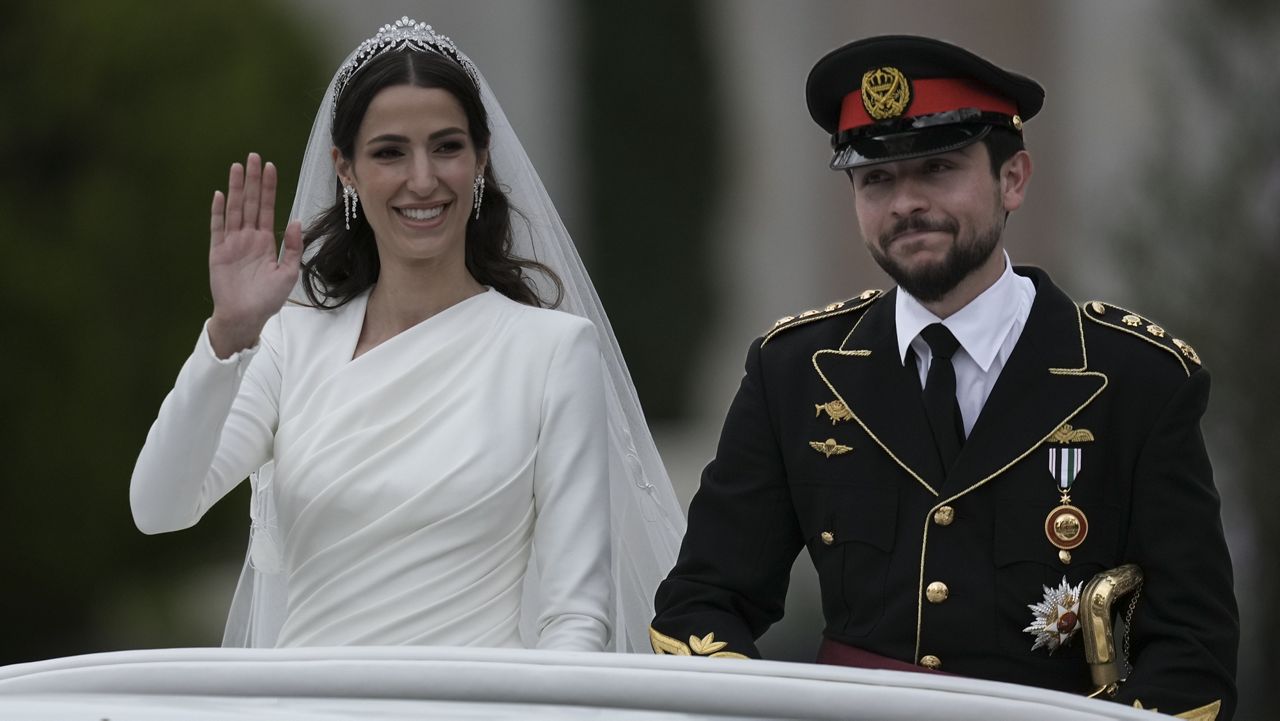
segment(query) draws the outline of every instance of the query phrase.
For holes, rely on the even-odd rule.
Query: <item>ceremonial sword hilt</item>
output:
[[[1138,589],[1142,585],[1143,575],[1141,570],[1136,564],[1126,564],[1098,574],[1091,579],[1083,590],[1080,606],[1080,622],[1082,627],[1085,656],[1090,668],[1091,677],[1096,689],[1088,696],[1093,697],[1101,695],[1114,696],[1122,679],[1124,662],[1117,652],[1114,641],[1113,606],[1122,597]]]

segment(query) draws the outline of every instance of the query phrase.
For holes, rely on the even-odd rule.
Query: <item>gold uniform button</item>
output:
[[[826,545],[831,545],[834,543],[835,537],[833,533],[829,531],[823,531],[820,535],[822,542]]]
[[[941,660],[936,655],[926,655],[920,658],[919,665],[932,670],[936,670],[940,668],[942,664]]]
[[[953,507],[949,506],[942,506],[936,510],[933,516],[934,523],[941,526],[947,526],[951,525],[955,518],[955,511]]]
[[[949,597],[949,588],[945,583],[938,581],[929,583],[926,589],[926,597],[929,602],[936,604],[944,602]]]

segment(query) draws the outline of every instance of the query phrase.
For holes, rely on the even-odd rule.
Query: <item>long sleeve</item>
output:
[[[677,650],[664,648],[667,652],[682,653],[690,637],[703,641],[687,649],[695,654],[760,656],[754,641],[782,616],[791,568],[803,545],[766,396],[761,357],[761,341],[757,340],[748,353],[745,376],[726,418],[715,458],[704,470],[699,490],[690,505],[688,529],[675,567],[658,589],[654,622],[655,646],[676,644]]]
[[[611,635],[610,516],[606,419],[603,373],[595,330],[589,323],[581,323],[556,348],[549,367],[542,410],[534,478],[534,497],[537,514],[533,541],[539,579],[538,648],[574,650],[603,650]]]
[[[1232,717],[1236,700],[1235,677],[1239,627],[1238,613],[1232,587],[1232,570],[1219,515],[1219,500],[1199,424],[1208,402],[1209,374],[1201,369],[1192,375],[1167,404],[1143,449],[1134,474],[1134,497],[1126,557],[1142,567],[1145,583],[1133,614],[1131,676],[1120,686],[1119,699],[1128,705],[1137,700],[1147,707],[1174,714],[1221,701],[1220,720]]]
[[[258,345],[220,361],[214,353],[208,339],[207,324],[162,406],[136,462],[130,486],[130,503],[136,526],[145,533],[160,533],[192,527],[217,500],[269,459],[278,416],[280,316],[269,321]]]

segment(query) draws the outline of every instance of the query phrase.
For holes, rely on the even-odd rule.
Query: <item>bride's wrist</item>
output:
[[[215,311],[207,325],[207,331],[211,347],[218,358],[224,360],[239,352],[252,347],[257,343],[263,324],[252,321],[237,319],[229,319],[222,317]]]

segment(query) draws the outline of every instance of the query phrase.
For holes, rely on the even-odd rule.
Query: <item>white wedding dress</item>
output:
[[[605,385],[596,330],[590,321],[566,313],[524,306],[490,290],[462,301],[352,360],[369,293],[333,311],[288,305],[268,323],[257,346],[222,362],[214,356],[204,332],[160,410],[136,466],[129,495],[138,527],[151,533],[188,528],[233,487],[265,463],[275,461],[269,488],[277,518],[259,520],[278,545],[286,602],[276,646],[387,645],[521,646],[522,601],[536,604],[533,643],[542,648],[602,650],[611,636],[610,516]],[[532,548],[536,589],[523,589]]]
[[[445,45],[476,83],[492,130],[488,159],[512,206],[512,253],[545,264],[562,283],[562,294],[539,272],[527,276],[545,300],[559,296],[559,312],[524,307],[492,291],[463,302],[352,361],[366,297],[330,312],[288,305],[266,326],[259,346],[219,363],[203,335],[152,429],[136,469],[130,498],[138,525],[149,533],[188,527],[248,473],[254,486],[250,549],[230,611],[222,645],[419,644],[530,646],[648,652],[654,590],[673,565],[686,524],[609,322],[570,236],[494,93],[470,59],[424,24],[404,18],[372,37],[400,37],[379,47],[437,52]],[[308,224],[339,200],[330,137],[336,92],[348,64],[371,54],[366,42],[347,55],[320,103],[303,158],[290,218]]]

